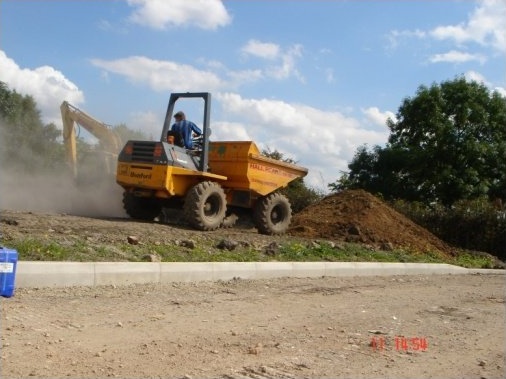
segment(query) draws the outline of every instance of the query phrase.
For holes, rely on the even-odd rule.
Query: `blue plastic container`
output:
[[[15,288],[15,278],[18,255],[17,251],[0,247],[0,296],[5,297],[9,297],[13,296]]]

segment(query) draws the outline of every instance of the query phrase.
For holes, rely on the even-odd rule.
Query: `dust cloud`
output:
[[[114,174],[104,172],[104,166],[99,159],[88,160],[87,166],[78,167],[85,173],[88,180],[84,183],[77,185],[71,174],[70,169],[36,171],[28,168],[39,158],[31,152],[25,150],[19,155],[23,156],[23,162],[16,163],[0,161],[0,210],[31,212],[61,213],[80,216],[95,217],[127,217],[122,207],[122,189],[115,181]],[[3,135],[4,129],[0,124],[0,156],[6,157],[6,140]]]
[[[37,212],[60,213],[92,217],[125,217],[126,215],[122,208],[122,188],[114,182],[114,177],[110,178],[111,184],[104,181],[93,186],[80,187],[74,184],[70,176],[63,173],[29,174],[17,169],[0,167],[0,209]]]

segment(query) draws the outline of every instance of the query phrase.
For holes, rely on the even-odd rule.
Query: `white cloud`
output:
[[[420,30],[410,31],[392,31],[389,36],[390,47],[395,48],[399,45],[399,40],[412,38],[429,39],[433,42],[446,41],[454,44],[455,48],[445,53],[434,54],[430,56],[427,62],[434,63],[455,63],[478,62],[483,65],[489,60],[503,56],[506,51],[506,0],[478,0],[473,11],[464,22],[454,25],[441,25],[427,31]],[[503,86],[495,86],[498,93],[504,91]],[[488,88],[494,88],[493,84],[487,83]],[[481,53],[476,52],[477,47],[481,48]]]
[[[484,46],[489,46],[498,51],[502,52],[506,52],[506,2],[503,0],[482,0],[472,14],[467,22],[456,25],[441,26],[437,27],[430,32],[431,36],[439,40],[450,39],[462,44],[469,42],[474,42]]]
[[[262,42],[255,40],[250,40],[246,45],[241,48],[241,52],[246,56],[251,55],[271,61],[274,63],[263,70],[265,76],[279,80],[283,80],[293,76],[297,78],[299,81],[304,82],[305,80],[296,67],[296,63],[298,58],[302,57],[303,53],[303,48],[301,44],[296,44],[290,47],[285,50],[276,44],[268,42]]]
[[[498,92],[498,93],[504,97],[506,97],[506,88],[502,87],[495,87],[494,90]]]
[[[474,81],[485,84],[485,85],[490,86],[490,83],[488,83],[483,75],[475,71],[472,71],[472,70],[465,73],[465,78],[469,81]]]
[[[417,29],[413,31],[407,30],[400,31],[396,30],[391,31],[388,36],[390,48],[397,48],[401,40],[415,38],[422,39],[430,37],[436,40],[449,40],[453,41],[460,47],[470,43],[476,43],[482,46],[487,47],[499,52],[506,52],[506,21],[506,1],[502,0],[481,0],[470,16],[467,21],[456,25],[440,25],[429,31],[425,31]]]
[[[214,29],[225,26],[231,22],[231,18],[221,0],[127,0],[128,4],[135,9],[131,15],[130,20],[135,23],[155,29],[165,29],[169,27],[192,26],[204,29]]]
[[[169,61],[157,60],[141,56],[133,56],[114,60],[92,59],[91,64],[104,70],[100,75],[109,82],[109,72],[121,75],[134,83],[147,85],[155,91],[163,91],[180,92],[193,91],[197,88],[201,88],[207,91],[228,90],[235,89],[243,84],[257,81],[266,77],[274,78],[280,80],[293,76],[303,82],[304,78],[299,73],[295,66],[295,58],[300,55],[300,46],[294,46],[281,56],[280,66],[271,66],[264,70],[260,69],[254,69],[238,71],[228,70],[222,63],[215,61],[203,62],[208,69],[204,70],[185,64]],[[216,72],[222,72],[222,77]]]
[[[304,82],[305,80],[296,67],[296,60],[302,56],[302,50],[303,50],[301,45],[294,45],[286,52],[282,54],[281,60],[281,64],[279,66],[271,67],[266,71],[268,75],[274,78],[279,80],[288,78],[294,76],[300,80],[298,81]]]
[[[293,105],[279,100],[259,99],[244,99],[238,94],[227,93],[219,95],[220,100],[226,103],[225,109],[231,114],[235,114],[240,115],[244,118],[265,124],[276,125],[277,128],[290,128],[295,127],[300,128],[309,124],[310,120],[303,114],[297,113],[297,109]]]
[[[49,66],[42,66],[34,69],[24,68],[20,68],[15,61],[8,57],[4,52],[0,50],[0,80],[6,83],[9,88],[23,95],[29,95],[34,98],[41,113],[43,121],[46,123],[52,122],[61,127],[60,105],[65,100],[77,106],[84,102],[84,96],[81,90],[72,82],[68,79],[59,71]]]
[[[378,107],[371,107],[363,110],[361,111],[366,115],[367,119],[373,123],[374,124],[380,126],[386,126],[386,122],[389,117],[392,121],[396,122],[396,117],[394,113],[390,111],[381,112]]]
[[[218,141],[223,141],[227,140],[234,141],[249,141],[254,139],[248,132],[248,128],[245,128],[243,123],[237,122],[221,121],[212,122],[212,129],[211,140]]]
[[[486,60],[486,57],[480,54],[472,54],[459,51],[453,50],[446,53],[433,55],[429,60],[432,63],[447,62],[456,63],[460,63],[472,61],[478,61],[483,64]]]
[[[475,71],[470,71],[466,72],[464,76],[469,81],[475,81],[479,83],[481,83],[486,86],[492,91],[496,91],[500,94],[506,97],[506,88],[502,87],[494,87],[493,84],[486,80],[486,78],[481,74]]]
[[[398,30],[392,30],[387,36],[389,43],[389,48],[394,49],[398,47],[403,40],[410,39],[415,37],[421,39],[426,37],[426,32],[418,29],[413,31],[407,30],[400,31]]]
[[[246,45],[241,48],[241,50],[244,54],[272,60],[278,58],[280,53],[280,49],[279,45],[272,43],[266,43],[255,40],[250,40]]]
[[[224,84],[217,75],[210,71],[199,70],[189,65],[181,64],[169,61],[162,61],[140,56],[134,56],[110,61],[99,59],[91,59],[92,64],[105,70],[111,72],[125,76],[131,81],[135,83],[146,84],[151,88],[157,91],[170,91],[174,92],[187,91],[195,91],[195,88],[204,88],[207,90],[213,91],[221,88]]]
[[[365,143],[369,145],[384,144],[388,136],[387,131],[381,132],[364,129],[356,119],[345,116],[338,112],[330,112],[299,104],[292,104],[277,100],[263,99],[246,99],[235,93],[218,93],[215,98],[226,111],[228,123],[215,122],[213,132],[217,139],[233,139],[243,136],[256,142],[260,149],[268,148],[282,152],[284,156],[297,160],[300,165],[309,168],[309,174],[305,182],[314,187],[327,191],[327,184],[336,181],[340,175],[340,171],[347,171],[347,163],[352,159],[357,147]],[[220,128],[224,125],[227,126],[224,130]]]

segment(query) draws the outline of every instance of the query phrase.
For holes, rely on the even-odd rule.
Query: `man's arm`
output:
[[[191,122],[190,127],[191,125],[191,130],[197,134],[200,135],[204,134],[203,133],[202,131],[195,123]]]

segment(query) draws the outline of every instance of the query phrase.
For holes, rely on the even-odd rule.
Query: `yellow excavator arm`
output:
[[[60,107],[63,125],[63,140],[65,147],[66,155],[66,159],[72,171],[75,180],[78,174],[77,161],[77,154],[76,133],[75,124],[77,124],[85,129],[100,141],[104,151],[111,158],[106,160],[106,168],[108,172],[113,172],[113,167],[111,164],[115,165],[117,156],[122,146],[122,141],[118,134],[113,131],[107,124],[97,120],[83,111],[77,108],[64,100]]]

